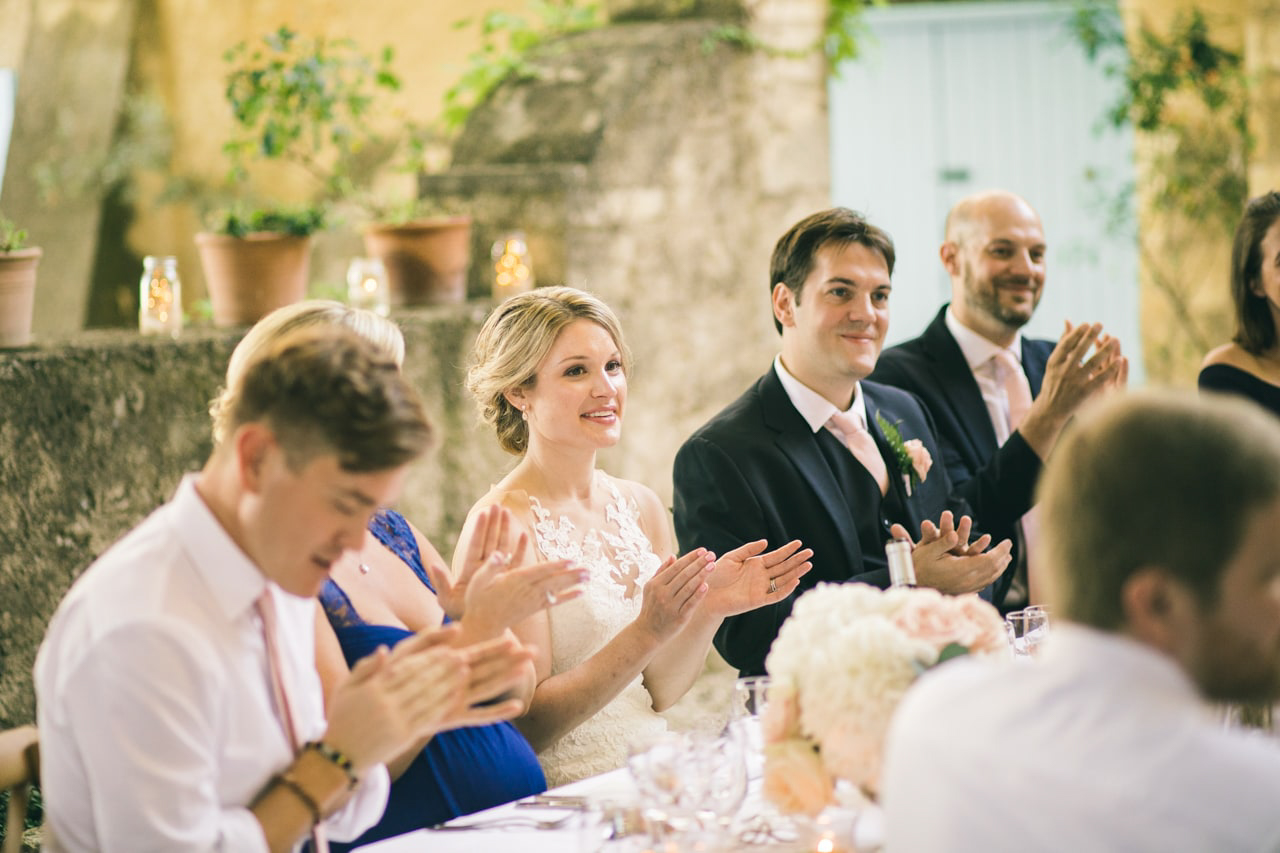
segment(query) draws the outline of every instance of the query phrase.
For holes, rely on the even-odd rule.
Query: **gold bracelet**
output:
[[[353,763],[348,756],[323,741],[309,741],[303,746],[304,750],[310,749],[315,751],[321,756],[342,770],[348,780],[348,790],[353,790],[360,784],[360,779],[355,772]]]
[[[302,786],[292,775],[290,769],[273,776],[273,782],[283,786],[292,792],[299,801],[305,806],[312,816],[312,827],[321,822],[321,815],[319,805],[313,796],[305,790]]]

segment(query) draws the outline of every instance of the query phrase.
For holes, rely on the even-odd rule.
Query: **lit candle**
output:
[[[535,286],[531,260],[527,242],[522,232],[513,232],[502,237],[493,244],[491,255],[494,265],[494,275],[492,293],[494,300],[502,300],[512,295],[529,291]]]
[[[352,306],[370,310],[382,316],[388,316],[390,308],[390,296],[385,267],[380,259],[357,257],[350,262],[347,273],[348,301]]]
[[[176,258],[171,256],[145,256],[139,291],[139,329],[142,334],[167,334],[175,336],[182,330],[181,285],[178,275]]]

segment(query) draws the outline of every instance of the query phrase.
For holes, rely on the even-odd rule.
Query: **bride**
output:
[[[748,543],[718,558],[701,548],[676,558],[668,514],[655,493],[641,484],[613,477],[596,467],[596,452],[619,442],[627,395],[628,354],[617,320],[609,308],[593,295],[566,287],[543,288],[506,300],[489,316],[477,338],[467,383],[503,448],[521,457],[517,465],[472,508],[455,554],[465,554],[483,511],[494,504],[508,508],[540,552],[539,560],[569,559],[589,572],[584,595],[549,610],[541,610],[513,628],[522,642],[535,648],[536,689],[526,714],[514,722],[538,752],[551,787],[622,766],[631,745],[666,728],[658,712],[675,704],[701,673],[713,635],[723,618],[778,601],[793,592],[813,555],[796,540],[765,554],[765,540]],[[469,577],[455,560],[455,585],[465,585]]]

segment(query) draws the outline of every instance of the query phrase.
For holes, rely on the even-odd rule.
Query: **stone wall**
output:
[[[0,353],[0,590],[0,728],[31,721],[35,715],[30,672],[44,628],[67,587],[94,558],[169,496],[183,473],[198,469],[212,447],[207,410],[240,332],[187,332],[178,340],[141,338],[129,332],[84,334],[73,343]],[[405,311],[394,317],[406,334],[406,373],[422,394],[437,431],[437,448],[414,467],[399,506],[448,557],[470,504],[504,473],[511,461],[476,419],[461,386],[462,367],[488,304],[473,303],[455,308]]]
[[[830,204],[825,63],[817,50],[827,6],[817,0],[754,3],[746,25],[765,47],[747,50],[721,38],[726,20],[719,17],[618,23],[549,43],[531,62],[537,74],[505,84],[472,117],[454,149],[453,168],[422,180],[422,192],[473,214],[472,294],[488,293],[488,248],[501,231],[516,228],[526,231],[539,284],[564,283],[597,293],[619,313],[636,361],[622,446],[602,460],[611,473],[645,482],[670,502],[671,461],[683,440],[765,371],[779,344],[770,309],[769,257],[776,239],[795,221]]]

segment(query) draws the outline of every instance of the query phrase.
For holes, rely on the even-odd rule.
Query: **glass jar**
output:
[[[166,334],[177,337],[182,328],[181,284],[177,269],[177,258],[172,256],[146,256],[143,261],[144,267],[140,282],[139,299],[139,329],[142,334]]]

